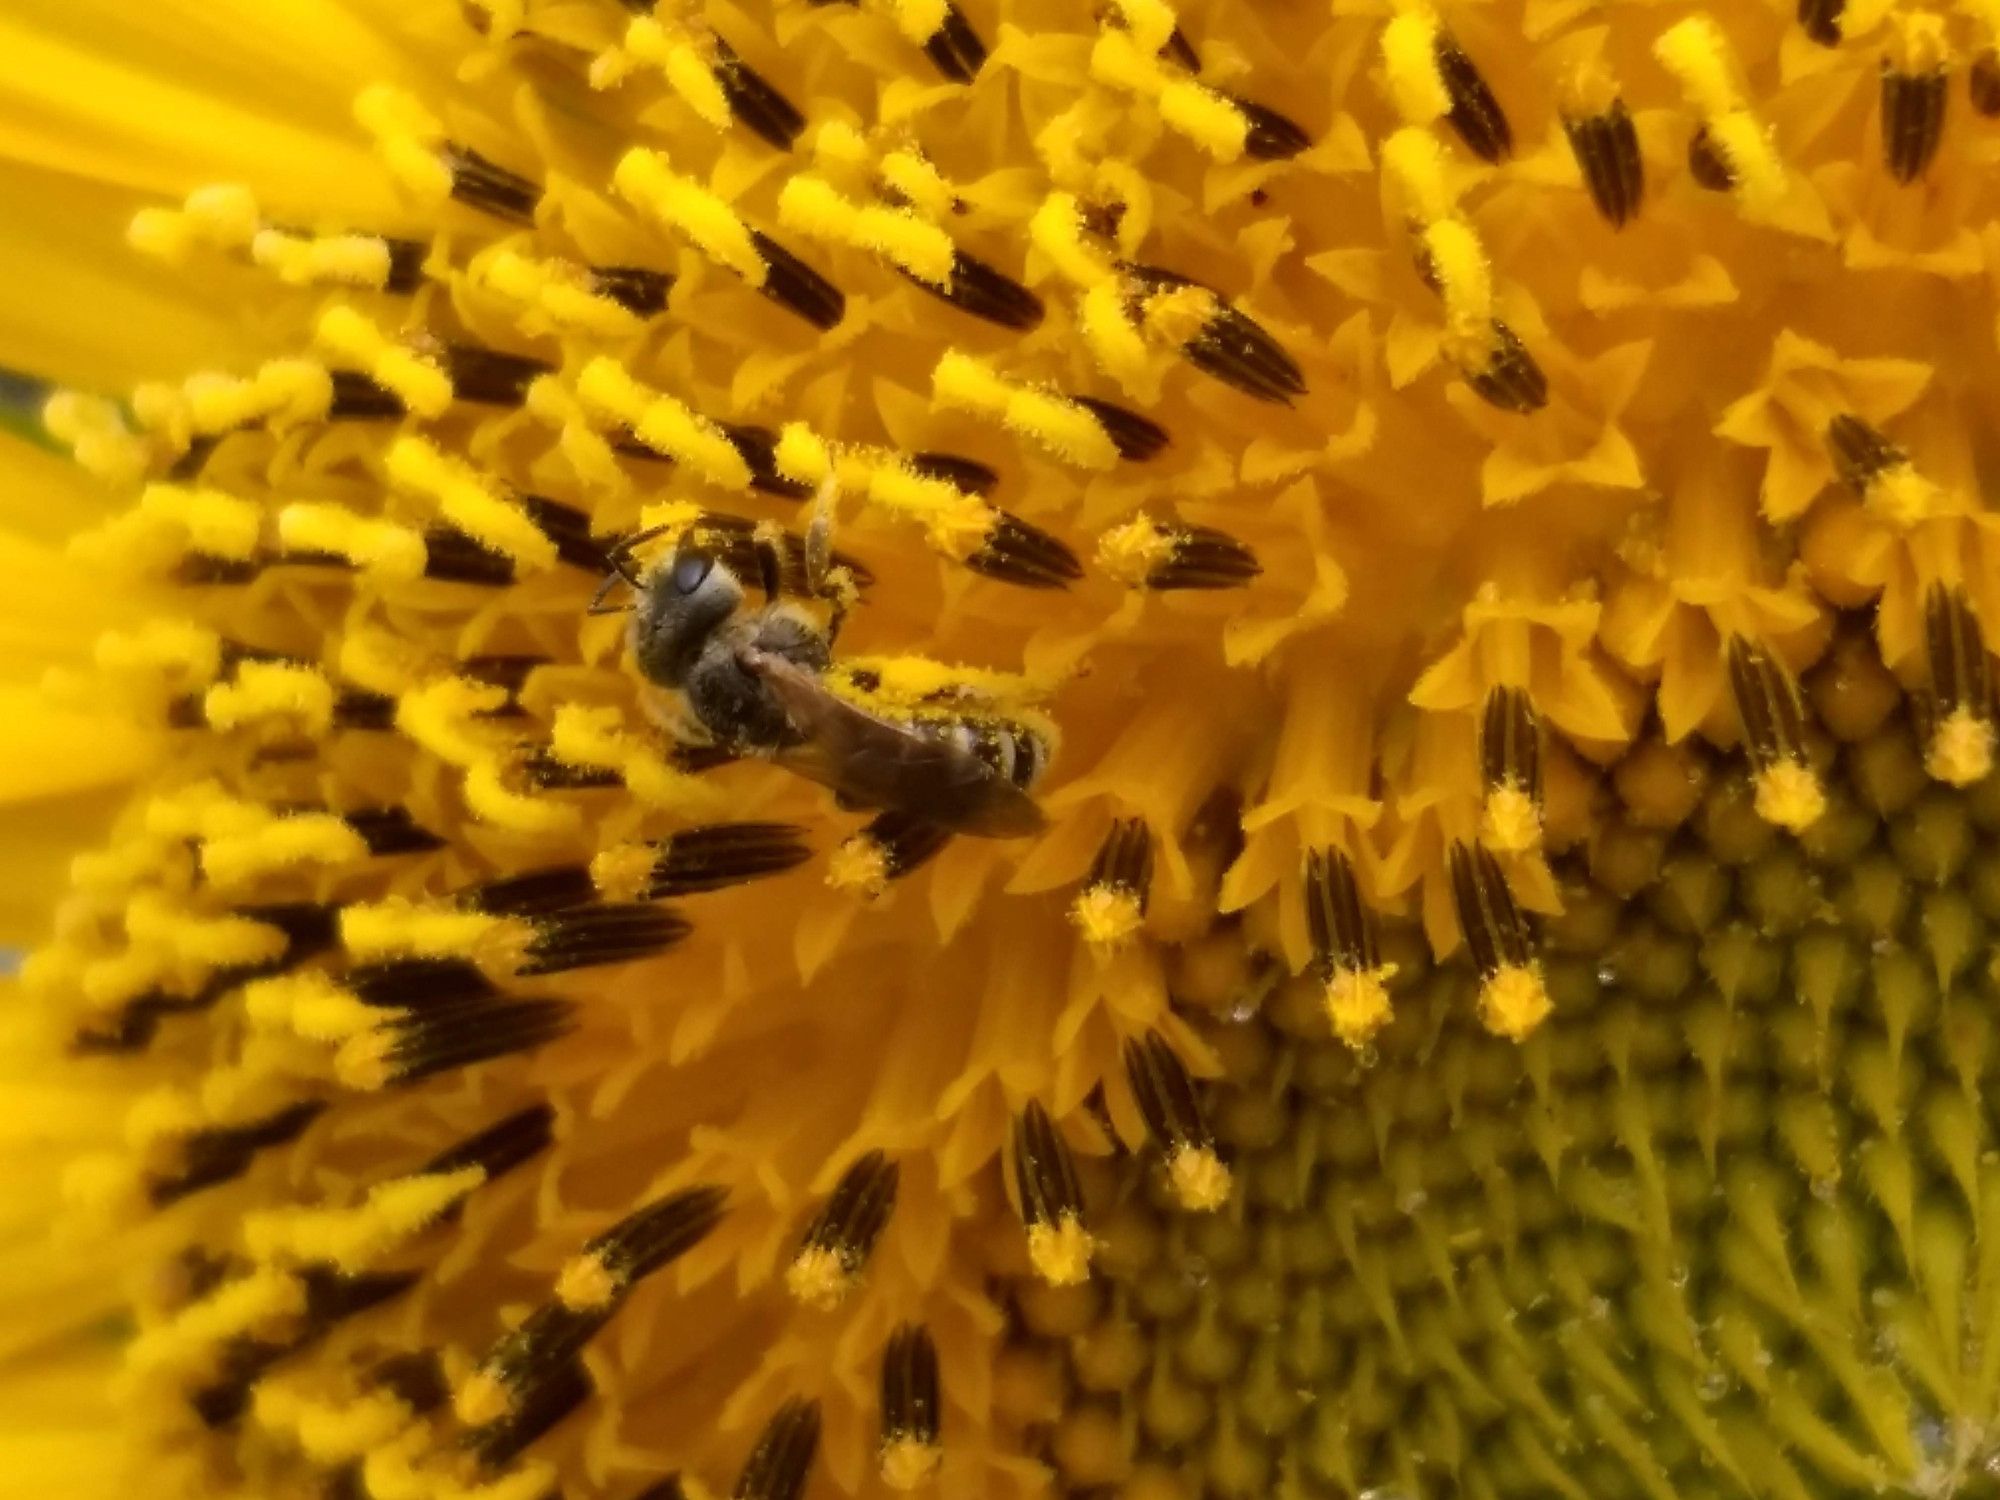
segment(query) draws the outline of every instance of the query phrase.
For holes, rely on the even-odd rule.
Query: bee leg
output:
[[[754,530],[752,543],[758,569],[760,586],[768,602],[775,602],[780,598],[784,573],[782,547],[783,531],[772,523],[762,521]]]
[[[804,542],[804,558],[808,592],[828,604],[830,611],[825,634],[829,648],[836,641],[847,610],[855,597],[856,587],[851,569],[833,564],[832,537],[838,494],[838,480],[830,474],[816,493]]]

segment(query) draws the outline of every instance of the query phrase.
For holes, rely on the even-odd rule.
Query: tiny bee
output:
[[[747,536],[727,528],[709,535],[698,526],[684,533],[670,554],[642,573],[634,570],[632,552],[665,528],[638,532],[609,551],[610,572],[591,610],[604,613],[603,595],[622,579],[633,591],[627,641],[634,664],[647,682],[679,693],[686,712],[676,734],[734,755],[764,758],[834,791],[843,805],[900,812],[959,834],[1000,838],[1020,837],[1040,830],[1044,817],[1029,792],[1049,759],[1046,739],[1027,724],[942,701],[935,711],[904,717],[873,711],[827,687],[832,647],[856,588],[851,571],[835,561],[830,546],[832,500],[829,485],[816,502],[801,558],[786,552],[784,532],[759,526]],[[754,563],[763,604],[751,605],[731,558],[743,560],[746,549]],[[802,577],[803,595],[826,613],[786,594],[787,584]]]

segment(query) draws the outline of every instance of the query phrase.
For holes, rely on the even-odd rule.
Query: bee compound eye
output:
[[[683,551],[675,559],[672,565],[672,584],[676,592],[683,595],[691,594],[699,588],[712,570],[714,559],[709,554],[699,551]]]

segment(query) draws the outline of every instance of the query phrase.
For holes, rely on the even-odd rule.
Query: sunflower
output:
[[[1224,1497],[1975,1495],[2000,1487],[2000,1169],[1986,1079],[2000,1062],[2000,789],[1987,620],[2000,618],[1995,472],[2000,12],[1990,0],[1623,5],[1574,0],[1050,4],[1050,0],[208,0],[18,0],[0,20],[0,442],[8,844],[0,937],[30,950],[5,986],[0,1464],[9,1492],[442,1500],[798,1500],[807,1495]]]

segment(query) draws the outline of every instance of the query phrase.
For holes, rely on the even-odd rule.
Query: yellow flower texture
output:
[[[0,1493],[370,1500],[787,1500],[894,1493],[1181,1500],[1976,1495],[2000,1491],[2000,1156],[1988,1086],[2000,1061],[2000,795],[1987,621],[2000,620],[2000,536],[1986,502],[2000,417],[2000,5],[1993,0],[1313,0],[859,0],[15,0],[0,17],[0,433],[7,855],[0,937],[28,948],[0,1023]]]

